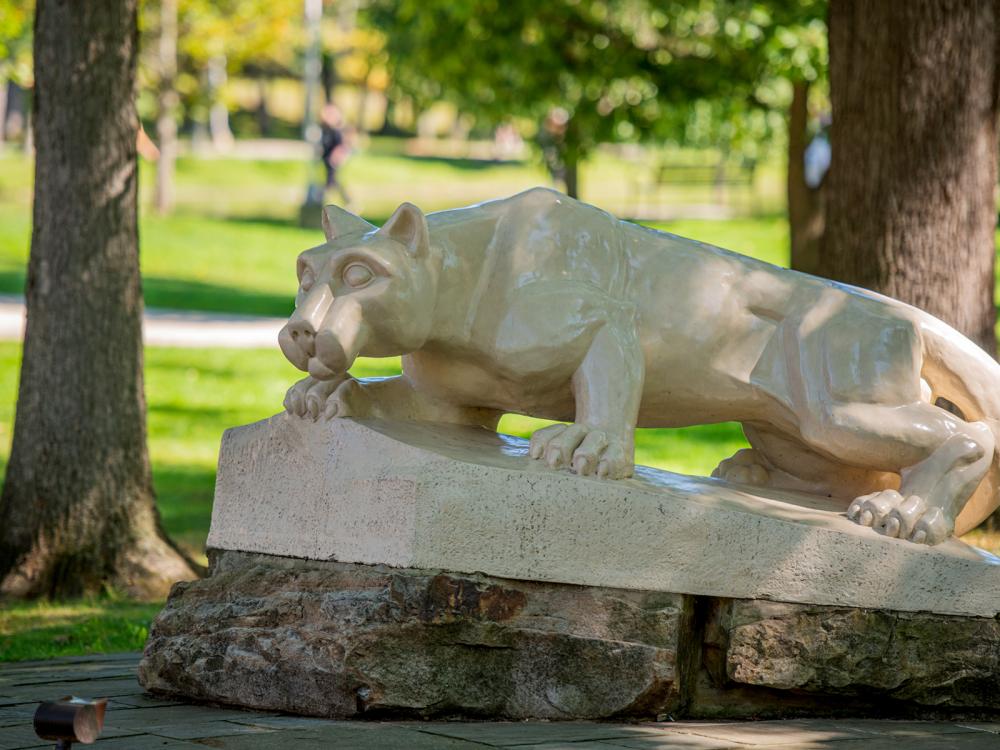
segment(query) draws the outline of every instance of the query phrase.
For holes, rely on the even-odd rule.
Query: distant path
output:
[[[277,334],[287,319],[215,313],[152,309],[147,309],[144,318],[144,340],[147,345],[152,346],[203,348],[271,348],[277,346]],[[19,341],[23,338],[24,315],[24,299],[16,295],[0,295],[0,341]]]

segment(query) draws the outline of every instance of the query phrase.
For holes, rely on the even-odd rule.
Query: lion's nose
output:
[[[297,346],[309,357],[315,356],[315,330],[312,324],[308,321],[303,319],[293,321],[289,322],[287,329],[290,336]]]

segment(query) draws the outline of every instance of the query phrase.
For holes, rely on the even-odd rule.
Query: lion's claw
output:
[[[288,391],[283,403],[286,411],[290,414],[315,421],[324,416],[328,419],[331,415],[331,404],[336,405],[334,397],[345,385],[353,381],[353,379],[318,380],[310,376],[294,384]]]

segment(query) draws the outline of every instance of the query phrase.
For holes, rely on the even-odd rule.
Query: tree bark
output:
[[[209,59],[208,64],[207,76],[209,99],[209,133],[213,147],[218,153],[227,151],[233,146],[234,137],[230,126],[228,108],[222,98],[222,90],[228,80],[227,65],[227,59],[225,55],[218,55]]]
[[[323,51],[321,54],[321,84],[324,94],[324,101],[331,104],[334,100],[334,91],[338,82],[334,56],[330,51]]]
[[[823,187],[812,188],[807,184],[805,176],[805,154],[807,146],[808,106],[809,83],[801,80],[793,82],[793,98],[790,106],[788,132],[787,196],[791,251],[790,255],[791,267],[795,270],[815,275],[819,269],[819,248],[824,229]]]
[[[581,141],[579,129],[576,121],[571,116],[565,126],[565,131],[561,145],[562,149],[562,158],[564,169],[564,182],[567,196],[578,200],[580,196],[579,167],[581,159]]]
[[[257,79],[258,95],[258,105],[255,113],[259,130],[261,137],[269,137],[271,133],[271,120],[270,111],[268,105],[268,94],[267,81],[262,75]]]
[[[178,0],[161,0],[161,24],[158,50],[160,71],[157,131],[160,154],[157,164],[154,201],[157,210],[162,216],[171,212],[174,201],[174,176],[177,153],[177,112],[179,104],[179,96],[176,89]]]
[[[565,161],[564,182],[566,193],[569,197],[579,199],[579,165],[577,156],[574,152],[573,154],[567,154]]]
[[[136,139],[138,126],[134,97],[137,38],[137,0],[38,0],[34,36],[36,158],[32,239],[26,289],[27,321],[12,450],[0,502],[0,593],[21,596],[73,596],[113,586],[143,597],[163,596],[172,581],[193,577],[195,571],[164,537],[155,505],[146,443],[141,327],[143,305],[138,264]]]
[[[996,353],[994,295],[996,148],[996,47],[997,13],[995,0],[918,0],[868,3],[861,0],[831,0],[829,12],[830,81],[833,116],[831,136],[832,156],[827,199],[827,225],[820,264],[821,274],[884,293],[919,307],[948,322],[992,354]]]
[[[8,91],[8,82],[5,76],[0,73],[0,144],[4,144],[6,132],[6,120]]]

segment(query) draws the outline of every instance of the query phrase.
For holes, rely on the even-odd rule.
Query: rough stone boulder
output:
[[[520,718],[552,718],[643,716],[678,707],[677,663],[680,639],[687,627],[682,595],[512,581],[484,576],[298,560],[228,552],[218,556],[210,579],[177,585],[167,605],[154,624],[140,669],[140,681],[148,689],[230,704],[322,716],[401,714]]]

